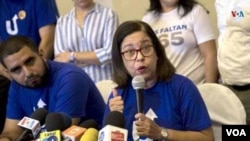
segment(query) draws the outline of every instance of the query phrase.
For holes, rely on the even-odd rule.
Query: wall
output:
[[[104,5],[112,8],[116,11],[119,16],[120,23],[121,22],[128,20],[137,19],[141,19],[143,15],[148,7],[149,3],[149,0],[95,0],[98,2]],[[217,37],[218,33],[216,26],[216,15],[214,7],[214,1],[216,0],[197,0],[201,3],[209,10],[210,14],[209,14]],[[63,15],[67,13],[73,6],[73,1],[71,0],[56,0],[59,10],[60,14]]]

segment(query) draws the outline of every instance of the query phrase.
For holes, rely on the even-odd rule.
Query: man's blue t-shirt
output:
[[[211,121],[207,110],[203,100],[198,90],[194,84],[188,79],[182,76],[178,75],[174,75],[169,82],[157,82],[153,87],[144,90],[143,98],[144,104],[144,114],[151,119],[160,126],[171,129],[180,130],[184,130],[199,131],[205,129],[211,126]],[[124,107],[123,114],[125,118],[125,127],[128,131],[128,141],[138,140],[139,136],[137,137],[134,123],[135,119],[135,115],[137,112],[137,108],[136,95],[135,91],[129,82],[127,89],[118,89],[118,95],[121,95],[124,102]],[[106,117],[110,111],[108,104],[104,115],[104,122]],[[113,97],[111,93],[109,98]]]
[[[22,35],[27,36],[34,40],[35,41],[38,46],[40,42],[39,29],[45,25],[54,24],[57,22],[58,15],[58,11],[54,1],[55,0],[0,0],[0,41],[4,41],[5,40],[11,36],[16,35]]]
[[[38,108],[44,107],[50,112],[64,112],[73,118],[76,117],[81,117],[84,119],[93,119],[98,122],[99,125],[101,125],[103,116],[105,109],[105,103],[100,93],[94,83],[87,74],[78,67],[72,64],[60,63],[59,62],[47,61],[48,66],[48,70],[46,76],[45,85],[38,88],[30,88],[19,85],[17,82],[13,81],[11,83],[8,100],[7,111],[7,118],[12,119],[20,120],[25,116],[29,116]]]

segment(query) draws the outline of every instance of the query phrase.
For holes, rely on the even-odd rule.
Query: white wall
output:
[[[116,11],[119,17],[120,22],[127,21],[125,20],[141,19],[143,15],[148,7],[149,3],[149,0],[94,0],[106,6],[110,7]],[[216,0],[197,0],[201,3],[210,11],[210,16],[216,35],[218,35],[218,32],[216,26],[216,15],[214,7],[214,1]],[[59,10],[60,14],[63,15],[70,11],[70,10],[73,6],[73,1],[71,0],[56,0]]]

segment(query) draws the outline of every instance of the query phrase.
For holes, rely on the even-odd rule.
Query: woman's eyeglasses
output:
[[[141,47],[142,48],[135,50],[137,49],[132,49],[121,52],[121,53],[125,59],[125,60],[130,61],[136,60],[139,50],[140,52],[144,57],[148,57],[152,55],[153,55],[154,51],[154,48],[152,44],[149,45],[145,45]]]

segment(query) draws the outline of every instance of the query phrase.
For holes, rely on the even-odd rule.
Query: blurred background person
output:
[[[54,35],[55,27],[58,16],[58,11],[56,6],[54,0],[35,0],[37,1],[29,0],[0,0],[0,25],[3,29],[0,32],[0,38],[2,42],[11,36],[16,35],[23,35],[27,36],[31,38],[35,41],[38,46],[39,51],[39,55],[47,59],[52,58],[53,54]]]
[[[213,134],[211,126],[211,121],[207,110],[203,100],[196,86],[192,81],[185,77],[177,74],[175,74],[175,69],[166,56],[164,49],[153,30],[149,25],[141,21],[127,21],[119,26],[114,36],[112,51],[112,63],[114,71],[113,76],[113,81],[118,85],[116,89],[113,90],[108,102],[104,116],[104,120],[110,111],[118,111],[122,112],[125,118],[126,129],[128,130],[128,141],[138,140],[139,137],[148,138],[155,140],[193,141],[213,141]],[[144,113],[138,113],[137,106],[136,94],[131,83],[134,76],[142,76],[145,81],[145,87],[143,95],[143,109]]]
[[[237,94],[244,106],[247,114],[247,124],[250,124],[250,54],[250,24],[249,26],[250,20],[250,1],[240,0],[234,1],[236,0],[216,0],[215,3],[216,8],[219,33],[218,44],[218,66],[222,83],[227,86]]]
[[[20,135],[23,130],[17,125],[24,116],[29,117],[37,108],[45,108],[49,113],[54,112],[60,112],[65,113],[72,118],[72,124],[78,124],[83,121],[88,119],[92,119],[96,121],[101,128],[101,125],[105,108],[105,103],[100,93],[91,79],[84,71],[75,65],[56,62],[42,58],[38,53],[37,47],[33,41],[25,36],[14,36],[6,40],[1,47],[0,54],[0,61],[6,68],[12,79],[9,92],[7,108],[6,120],[3,132],[0,136],[1,141],[9,137],[13,141]]]
[[[195,84],[199,84],[207,82],[217,82],[218,76],[217,61],[216,57],[217,54],[215,42],[215,37],[212,26],[208,15],[206,10],[199,4],[194,0],[150,0],[150,5],[148,11],[144,16],[142,20],[150,24],[160,40],[166,52],[167,56],[176,69],[176,73],[183,75],[187,77],[192,80]]]
[[[4,76],[0,76],[0,135],[2,131],[4,126],[6,113],[6,108],[7,102],[8,92],[10,81],[7,80],[9,79],[2,77]]]
[[[92,0],[74,0],[74,8],[67,14],[59,18],[56,28],[55,43],[54,47],[55,53],[55,61],[62,62],[69,62],[74,63],[83,69],[91,77],[94,82],[107,79],[111,79],[111,66],[110,57],[113,35],[118,25],[118,17],[114,11],[109,8],[104,7],[97,3]]]
[[[36,43],[39,49],[39,54],[43,57],[50,60],[53,56],[53,50],[54,36],[55,26],[58,16],[58,12],[57,7],[54,0],[0,0],[0,28],[1,26],[0,35],[0,41],[4,41],[11,36],[18,35],[24,35],[33,39]],[[0,115],[0,132],[4,125],[6,103],[10,77],[3,66],[0,64],[0,92],[1,97],[0,102],[2,106],[0,107],[0,111],[2,111]]]

